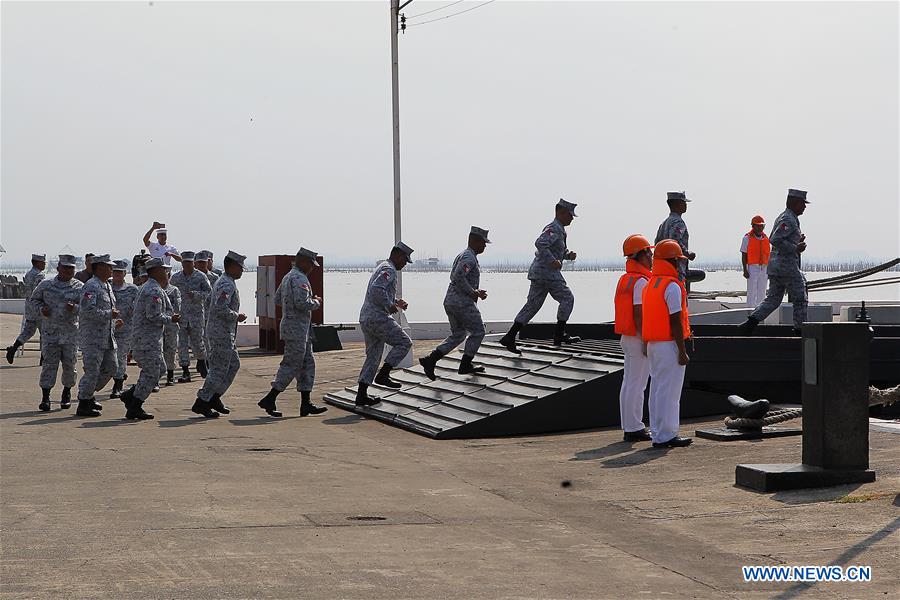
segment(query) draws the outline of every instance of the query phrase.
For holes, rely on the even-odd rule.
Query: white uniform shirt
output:
[[[169,253],[178,254],[177,248],[170,244],[163,245],[156,242],[149,242],[148,249],[149,253],[152,258],[161,258],[166,266],[171,264],[171,257],[166,255],[167,251]]]
[[[676,283],[670,282],[664,293],[664,298],[670,315],[680,312],[682,309],[682,294],[680,286]]]
[[[648,282],[648,280],[643,278],[638,278],[634,285],[633,295],[632,299],[633,305],[642,305],[642,293]]]

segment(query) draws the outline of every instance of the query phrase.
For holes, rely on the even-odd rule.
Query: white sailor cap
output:
[[[167,228],[160,228],[155,231],[156,235],[163,234],[167,234],[168,231]]]
[[[399,241],[395,244],[394,248],[399,250],[405,254],[409,263],[412,264],[413,262],[411,255],[415,251],[407,245],[401,241]]]
[[[236,252],[231,250],[229,250],[226,256],[226,258],[231,260],[237,263],[244,269],[246,269],[244,263],[247,257]]]
[[[483,239],[487,243],[492,243],[488,238],[488,230],[476,226],[472,226],[470,230],[470,235],[478,236]]]
[[[564,199],[560,198],[559,202],[556,205],[557,208],[561,208],[567,210],[573,217],[577,217],[575,210],[577,204],[566,201]]]
[[[313,265],[317,267],[321,265],[317,261],[317,252],[301,247],[297,252],[296,257],[303,257],[307,258],[311,260]]]

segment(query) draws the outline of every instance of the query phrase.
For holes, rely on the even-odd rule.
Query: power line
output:
[[[476,9],[491,3],[496,0],[487,0],[487,1],[470,8],[450,14],[445,16],[432,19],[409,25],[407,27],[413,27],[431,23],[453,17]]]
[[[465,0],[455,0],[455,1],[443,6],[427,11],[413,15],[407,18],[409,20],[413,19],[435,12],[448,8],[452,6],[460,3]]]

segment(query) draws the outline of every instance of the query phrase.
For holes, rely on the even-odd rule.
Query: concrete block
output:
[[[887,325],[895,325],[900,324],[900,303],[891,305],[871,305],[867,303],[866,308],[867,312],[872,324]],[[860,306],[847,305],[840,308],[840,321],[845,322],[855,322],[860,312]]]
[[[830,304],[809,304],[808,306],[806,322],[833,322],[832,308]],[[770,325],[787,324],[793,324],[793,306],[789,303],[782,303],[782,305],[766,318],[763,322]]]

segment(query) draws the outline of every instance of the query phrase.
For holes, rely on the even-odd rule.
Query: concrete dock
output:
[[[224,399],[234,412],[216,420],[202,419],[188,410],[202,380],[163,389],[146,403],[155,421],[125,422],[120,401],[107,399],[103,416],[87,420],[57,407],[61,386],[52,390],[53,411],[38,413],[38,350],[33,342],[13,366],[0,366],[0,598],[545,598],[894,598],[900,583],[900,471],[898,435],[880,427],[870,431],[870,462],[879,479],[871,484],[769,494],[754,493],[734,486],[734,468],[740,462],[774,463],[800,461],[800,437],[724,443],[698,439],[689,448],[664,451],[623,441],[617,429],[529,437],[436,441],[335,409],[317,417],[297,418],[299,394],[289,390],[278,399],[287,419],[270,420],[256,405],[278,367],[279,357],[246,354],[233,388]],[[744,583],[741,565],[869,565],[872,582]],[[354,383],[364,353],[359,343],[340,351],[317,354],[318,380],[314,398]],[[3,346],[16,337],[19,317],[0,314]],[[685,435],[720,418],[682,424]],[[415,346],[417,356],[431,351],[431,342]],[[137,367],[129,367],[130,383],[136,380]]]

